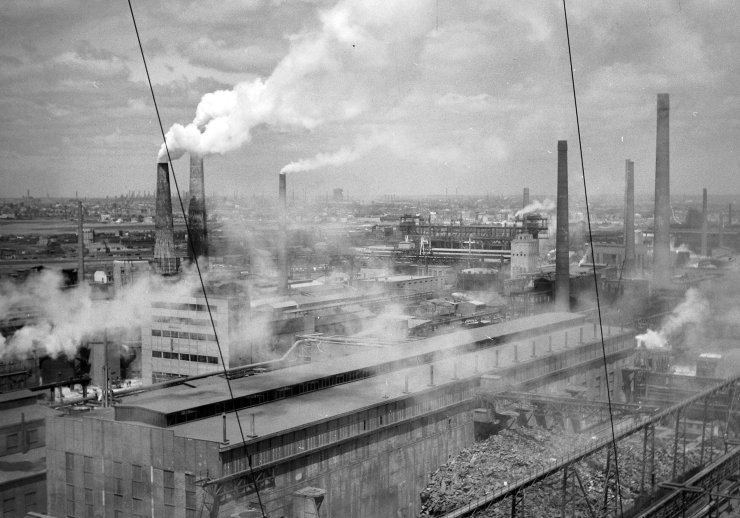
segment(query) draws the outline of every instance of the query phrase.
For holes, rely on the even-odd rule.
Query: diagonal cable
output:
[[[224,374],[237,422],[248,465],[250,476],[252,480],[262,517],[266,517],[262,503],[258,484],[254,477],[252,462],[246,443],[242,424],[238,412],[233,403],[235,399],[226,367],[222,350],[218,336],[201,270],[193,246],[192,240],[188,238],[188,245],[190,246],[208,313],[211,325],[218,349]],[[173,165],[163,126],[151,80],[132,5],[131,0],[127,0],[141,55],[159,126],[167,154],[168,163],[174,182],[178,200],[185,222],[187,235],[190,236],[190,227],[188,222]]]
[[[566,4],[566,0],[562,0],[565,23],[572,89],[577,129],[582,176],[588,228],[592,260],[592,265],[600,333],[604,369],[612,439],[612,447],[614,451],[615,472],[620,515],[623,515],[621,486],[620,482],[618,454],[613,412],[612,413],[611,391],[609,379],[604,337],[602,316],[596,270],[592,231],[584,162],[582,142],[579,118],[571,48]]]

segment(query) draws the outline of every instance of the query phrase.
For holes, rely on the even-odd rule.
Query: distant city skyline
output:
[[[351,197],[418,194],[513,195],[528,186],[532,192],[555,192],[556,142],[568,139],[572,198],[583,195],[564,23],[561,2],[505,3],[417,0],[400,4],[364,1],[268,1],[228,2],[215,5],[173,0],[162,3],[132,2],[165,129],[193,121],[202,96],[240,86],[233,98],[257,99],[243,109],[249,122],[237,124],[242,145],[205,159],[206,191],[212,193],[276,196],[278,171],[293,162],[293,169],[318,169],[291,173],[289,182],[298,197],[342,186]],[[624,160],[634,159],[637,195],[650,196],[654,183],[656,94],[667,91],[671,101],[671,189],[673,196],[700,196],[703,186],[712,194],[740,193],[740,166],[734,147],[740,139],[740,73],[736,63],[740,6],[728,0],[705,4],[630,1],[612,5],[578,1],[567,3],[589,196],[623,192]],[[162,141],[127,4],[76,0],[27,2],[10,0],[4,4],[0,27],[0,106],[0,179],[3,196],[61,196],[100,197],[133,191],[154,192],[156,159]],[[208,96],[196,115],[202,124],[221,117],[232,95]],[[181,190],[187,190],[188,160],[173,162]],[[228,148],[217,142],[208,149]]]

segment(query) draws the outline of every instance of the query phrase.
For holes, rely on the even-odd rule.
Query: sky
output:
[[[172,158],[187,150],[204,153],[207,193],[277,196],[277,173],[287,169],[295,196],[320,196],[339,186],[352,197],[422,194],[514,194],[529,186],[533,196],[556,193],[556,141],[568,139],[571,191],[583,188],[562,1],[558,0],[505,1],[443,0],[227,0],[216,2],[181,0],[131,1]],[[740,4],[735,1],[638,1],[600,2],[569,0],[567,6],[588,194],[623,193],[625,158],[634,159],[637,193],[651,193],[654,185],[656,93],[671,94],[671,193],[739,193],[740,73],[737,56],[740,49]],[[122,0],[4,0],[0,12],[0,195],[101,196],[155,190],[156,164],[163,142],[127,2]],[[178,182],[187,190],[187,155],[172,162]]]

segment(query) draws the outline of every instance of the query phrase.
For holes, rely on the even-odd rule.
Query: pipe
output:
[[[623,270],[623,276],[628,277],[633,274],[635,259],[635,248],[634,215],[635,211],[634,204],[634,161],[627,159],[625,165],[625,196],[624,219],[624,232],[625,252]]]
[[[208,253],[207,232],[207,221],[204,180],[203,157],[199,155],[190,153],[190,172],[189,195],[188,218],[189,236],[188,256],[191,263],[198,257],[207,257]]]
[[[670,224],[671,214],[670,201],[669,118],[669,94],[662,93],[657,96],[656,162],[655,184],[654,235],[653,266],[653,280],[656,288],[667,288],[670,284],[671,272],[670,249]]]
[[[557,216],[556,239],[556,270],[555,299],[556,311],[568,311],[570,305],[569,280],[569,237],[568,182],[567,141],[562,140],[558,142],[557,189]]]

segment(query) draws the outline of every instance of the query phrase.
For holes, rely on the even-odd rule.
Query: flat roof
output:
[[[383,348],[378,348],[335,359],[314,363],[302,364],[241,378],[230,380],[234,398],[256,394],[325,377],[332,374],[372,368],[382,363],[449,349],[495,337],[502,337],[540,328],[544,334],[549,326],[580,322],[584,319],[581,314],[561,313],[544,313],[534,316],[455,332]],[[120,407],[136,407],[164,414],[176,413],[200,406],[230,400],[230,395],[226,382],[222,377],[215,375],[153,391],[125,396]]]
[[[429,384],[429,366],[425,364],[389,373],[283,399],[238,411],[247,443],[259,441],[272,434],[280,434],[314,425],[323,420],[334,419],[361,409],[374,406],[383,401],[390,402],[433,389]],[[504,369],[515,365],[513,347],[508,347],[496,353],[497,347],[469,352],[434,362],[434,376],[435,386],[458,382],[467,377],[480,376],[481,371],[491,371],[498,355],[499,368]],[[170,427],[178,436],[220,442],[223,436],[223,417],[219,415],[207,418],[180,424]],[[235,412],[226,413],[226,432],[230,445],[235,446],[243,443]],[[553,353],[565,351],[565,332],[574,328],[570,327],[553,332]],[[532,339],[513,340],[510,344],[519,344],[529,349]],[[251,415],[255,416],[255,437],[246,437],[250,433]],[[619,328],[605,326],[604,335],[619,333]],[[409,379],[407,388],[405,380],[407,375]],[[528,355],[524,362],[531,360]],[[573,337],[571,333],[570,338],[572,345]],[[403,393],[408,387],[408,394]]]

